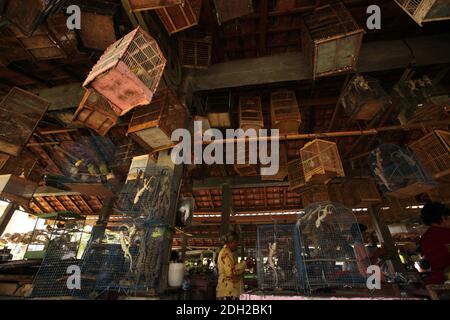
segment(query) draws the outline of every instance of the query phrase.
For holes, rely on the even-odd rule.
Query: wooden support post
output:
[[[381,220],[378,214],[380,207],[379,205],[373,205],[368,207],[368,212],[374,226],[378,239],[386,251],[387,259],[386,263],[388,264],[389,272],[392,276],[396,273],[400,273],[405,274],[406,270],[401,262],[394,242],[389,229],[387,225]]]
[[[181,257],[181,261],[184,262],[185,262],[187,246],[188,238],[187,240],[187,235],[183,233],[182,236],[182,242]]]
[[[111,214],[113,210],[113,206],[115,198],[113,197],[109,197],[111,198],[106,198],[104,203],[99,214],[98,220],[92,230],[91,239],[92,242],[99,241],[102,239],[105,233],[109,217]]]
[[[14,203],[9,203],[5,209],[3,213],[4,214],[0,216],[0,236],[2,235],[10,221],[14,213],[18,206]]]
[[[229,232],[230,228],[230,219],[231,211],[233,210],[232,195],[232,191],[230,185],[226,184],[222,184],[222,217],[220,233],[222,237],[223,236],[225,235]]]

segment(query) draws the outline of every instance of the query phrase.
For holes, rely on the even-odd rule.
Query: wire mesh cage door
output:
[[[46,229],[49,233],[49,239],[43,260],[34,279],[33,285],[33,289],[30,296],[32,298],[62,297],[78,295],[77,290],[68,285],[70,275],[80,264],[80,258],[83,253],[83,238],[85,223],[85,219],[74,214],[68,213],[61,213],[50,219],[55,219],[52,224],[48,224]]]
[[[310,292],[317,289],[331,287],[366,287],[366,271],[370,263],[362,238],[361,232],[358,226],[356,218],[349,209],[341,205],[329,202],[323,202],[310,205],[305,209],[305,213],[299,217],[296,226],[298,230],[298,242],[301,248],[298,263],[299,267],[303,272],[306,288]]]
[[[299,291],[299,280],[296,263],[295,245],[293,237],[294,225],[288,225],[266,225],[257,227],[257,261],[258,283],[259,288],[263,290],[290,290]]]

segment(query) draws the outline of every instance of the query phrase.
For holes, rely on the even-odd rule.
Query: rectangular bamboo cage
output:
[[[271,101],[270,106],[272,129],[279,129],[281,134],[297,134],[301,123],[301,116],[295,92],[291,91],[284,90],[282,91],[278,91],[271,93]]]
[[[344,5],[340,2],[335,2],[318,8],[313,12],[304,16],[302,23],[302,41],[303,51],[307,59],[312,64],[312,74],[314,79],[319,77],[332,75],[355,70],[358,59],[364,33],[364,29],[359,26]]]
[[[216,11],[217,19],[220,26],[223,23],[243,16],[248,15],[254,12],[253,4],[253,0],[214,0]]]
[[[141,11],[157,9],[161,8],[174,6],[178,5],[182,5],[184,4],[186,0],[128,0],[129,3],[132,10],[133,11]]]
[[[380,112],[385,110],[387,105],[389,102],[389,98],[387,94],[381,86],[378,80],[375,79],[368,76],[359,74],[354,77],[348,84],[340,100],[347,115],[354,120],[371,120],[377,116]]]
[[[287,167],[288,171],[289,191],[291,191],[298,192],[298,191],[306,186],[306,183],[301,159],[295,159],[297,160],[289,161]]]
[[[206,101],[206,111],[210,124],[212,128],[227,128],[231,127],[231,119],[230,115],[231,105],[231,92],[227,91],[225,92],[220,92],[208,95]]]
[[[252,96],[241,96],[239,99],[239,127],[245,131],[248,129],[253,129],[257,131],[264,127],[264,122],[262,110],[261,97],[259,96]]]
[[[27,143],[31,137],[35,129],[49,107],[50,103],[31,93],[18,88],[14,87],[0,103],[0,150],[3,152],[13,156],[18,156],[22,149]]]
[[[23,178],[22,178],[9,174],[5,175],[0,175],[0,198],[14,202],[15,202],[24,206],[28,206],[29,203],[37,186],[37,184]]]
[[[61,9],[63,5],[68,1],[66,0],[19,0],[21,1],[13,0],[9,0],[4,9],[4,17],[9,21],[16,25],[27,36],[31,36],[36,30],[47,18],[50,15]]]
[[[344,184],[343,189],[346,199],[348,199],[345,204],[351,207],[363,207],[375,204],[381,203],[382,199],[379,192],[376,184],[373,178],[368,177],[366,178],[353,178]]]
[[[334,177],[344,177],[345,175],[339,153],[336,143],[319,139],[313,141],[306,144],[300,151],[305,179],[306,182],[321,183],[327,183]]]
[[[11,38],[15,38],[20,47],[28,53],[29,57],[39,61],[58,59],[64,59],[77,50],[77,43],[76,34],[74,31],[67,29],[66,21],[67,17],[62,13],[58,12],[47,18],[46,24],[38,26],[32,36],[27,36],[17,27],[13,25],[9,26],[7,32]]]
[[[303,207],[305,208],[310,205],[315,203],[326,202],[331,201],[330,196],[327,185],[316,185],[308,188],[308,189],[301,193]]]
[[[436,130],[417,141],[410,144],[410,147],[415,154],[417,158],[425,169],[431,176],[434,179],[438,181],[450,182],[450,132],[440,130]]]
[[[204,37],[188,37],[183,37],[179,39],[179,50],[181,58],[181,62],[182,66],[188,68],[201,69],[205,69],[209,67],[211,61],[212,45],[212,36],[206,36]]]
[[[177,129],[185,127],[187,111],[181,103],[173,90],[167,87],[158,90],[150,104],[142,107],[136,108],[130,122],[128,132],[136,135],[150,147],[153,149],[174,145],[171,139],[172,132]]]
[[[106,49],[117,40],[116,35],[116,27],[115,22],[117,17],[118,7],[116,4],[109,2],[105,3],[97,0],[88,2],[79,0],[72,3],[78,5],[81,9],[82,14],[81,25],[81,29],[78,31],[80,36],[82,47],[86,49],[100,50],[104,50]]]
[[[113,111],[109,102],[100,95],[91,90],[87,90],[79,106],[74,115],[72,121],[76,123],[80,123],[93,130],[103,136],[118,122],[118,117]]]
[[[251,163],[250,154],[250,146],[248,142],[246,142],[245,145],[245,154],[241,154],[236,147],[235,154],[235,162],[233,166],[236,173],[241,176],[255,176],[259,175],[259,166],[256,162],[255,164]],[[244,156],[245,161],[244,162],[246,163],[239,164],[238,161],[238,156]]]
[[[122,116],[137,106],[146,105],[150,103],[157,89],[165,67],[166,60],[157,43],[151,36],[140,27],[139,27],[110,46],[101,57],[88,76],[83,85],[85,87],[93,89],[108,99],[117,115]]]
[[[442,20],[446,20],[450,19],[450,3],[446,0],[394,0],[418,25],[422,26],[424,22],[438,21]]]
[[[287,175],[288,175],[288,171],[287,152],[286,147],[284,144],[279,146],[279,169],[277,174],[273,175],[261,175],[261,180],[264,181],[270,180],[271,181],[284,181]]]
[[[158,15],[169,34],[173,34],[192,27],[197,25],[199,20],[201,9],[202,4],[202,0],[185,0],[182,4],[156,9]]]

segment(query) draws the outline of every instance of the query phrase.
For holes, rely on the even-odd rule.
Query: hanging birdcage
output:
[[[167,6],[156,9],[156,11],[161,21],[165,27],[168,33],[171,34],[190,28],[197,25],[199,20],[202,4],[202,0],[186,0],[182,3],[171,6]]]
[[[409,145],[412,151],[413,151],[423,167],[431,176],[431,177],[437,181],[450,182],[450,132],[438,130],[428,134],[419,140]]]
[[[370,264],[363,241],[360,229],[356,218],[352,212],[344,206],[330,202],[323,202],[309,205],[300,216],[296,224],[296,228],[299,251],[297,263],[307,291],[321,288],[358,287],[365,287],[367,279],[367,268]]]
[[[287,151],[286,145],[282,144],[279,147],[279,166],[278,171],[276,174],[272,175],[261,175],[261,180],[264,181],[270,180],[271,181],[284,181],[288,173]],[[269,167],[269,165],[265,166],[266,165],[261,165],[261,168],[268,167]]]
[[[327,183],[334,177],[341,177],[345,176],[338,149],[336,143],[319,139],[313,141],[306,144],[300,151],[305,179],[306,182],[323,183]]]
[[[289,191],[294,191],[296,192],[302,188],[306,186],[306,183],[304,175],[303,167],[301,159],[295,159],[297,160],[290,161],[288,164],[288,175],[289,187]]]
[[[134,30],[110,46],[104,53],[89,74],[83,85],[85,87],[92,88],[111,102],[112,107],[118,116],[122,116],[135,107],[150,104],[157,89],[165,67],[166,60],[157,43],[151,36],[140,27]]]
[[[299,290],[299,280],[296,262],[295,246],[293,237],[294,225],[266,225],[257,227],[257,263],[258,285],[261,290]]]
[[[406,198],[426,192],[431,189],[434,185],[427,173],[423,169],[412,152],[407,149],[391,144],[383,144],[372,151],[368,159],[372,173],[382,192],[387,195],[400,198]]]
[[[380,112],[385,111],[387,106],[390,101],[389,97],[380,84],[379,81],[366,75],[358,74],[351,79],[343,93],[341,100],[342,105],[347,115],[351,118],[357,120],[371,120],[377,116]]]
[[[450,19],[449,4],[447,0],[394,0],[418,25],[422,26],[423,22],[439,21],[446,20]]]
[[[43,259],[38,271],[34,279],[31,295],[32,298],[40,298],[70,296],[74,294],[68,284],[68,277],[79,267],[80,261],[84,251],[84,246],[90,236],[85,232],[85,217],[79,215],[72,212],[56,212],[38,216],[31,240],[27,247],[24,259]]]
[[[329,201],[331,200],[327,185],[314,185],[309,187],[301,193],[303,208],[305,208],[314,203]]]
[[[179,48],[181,63],[185,68],[204,69],[208,68],[210,64],[211,60],[212,46],[212,36],[202,36],[193,35],[191,36],[186,36],[179,39]]]
[[[376,184],[373,178],[369,177],[364,177],[358,178],[356,177],[346,182],[341,186],[343,193],[345,196],[345,202],[341,202],[345,205],[353,208],[358,207],[364,207],[373,204],[381,203],[382,200],[380,195]]]
[[[231,120],[230,115],[232,99],[231,96],[231,92],[227,91],[207,95],[206,103],[206,111],[210,124],[212,128],[220,128],[224,127],[226,128],[231,127]]]
[[[261,101],[261,96],[241,96],[239,100],[239,127],[245,131],[248,129],[252,129],[256,130],[257,135],[259,130],[264,127],[264,121],[263,117]]]
[[[279,134],[297,134],[301,123],[301,116],[295,92],[293,91],[282,90],[271,93],[270,111],[271,115],[272,129],[279,129]]]

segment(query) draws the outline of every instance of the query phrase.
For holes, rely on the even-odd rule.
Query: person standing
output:
[[[219,253],[217,263],[219,276],[216,291],[216,297],[221,300],[238,300],[243,290],[243,274],[246,268],[246,262],[244,261],[237,263],[234,253],[237,249],[239,245],[237,233],[231,232],[224,237],[224,245]]]
[[[421,212],[421,216],[423,223],[430,227],[422,236],[420,240],[420,246],[426,260],[428,260],[431,268],[431,273],[427,284],[443,284],[447,280],[446,273],[450,271],[450,211],[443,203],[431,202],[424,206]]]

